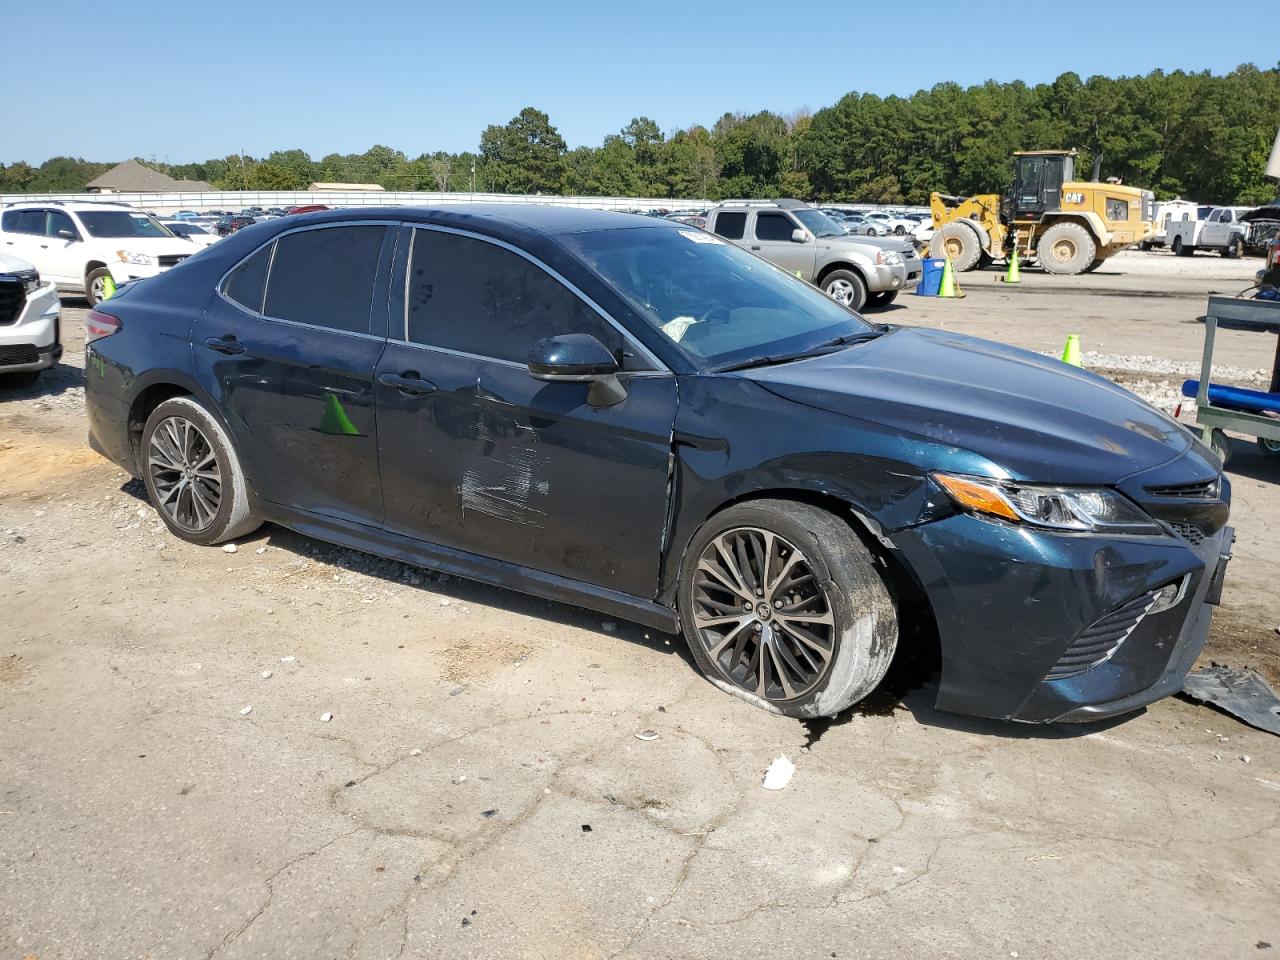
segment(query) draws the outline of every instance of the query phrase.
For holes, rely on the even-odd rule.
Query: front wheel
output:
[[[1243,240],[1237,237],[1231,240],[1222,252],[1222,256],[1229,259],[1237,259],[1242,257],[1244,253],[1244,247]]]
[[[885,291],[868,295],[866,306],[868,308],[884,308],[888,306],[897,298],[898,291]]]
[[[262,523],[254,514],[245,478],[236,453],[220,424],[202,406],[190,397],[176,397],[159,404],[147,419],[137,460],[151,501],[172,534],[197,545],[212,545],[249,534]]]
[[[833,299],[852,310],[857,311],[862,309],[867,301],[867,289],[865,283],[859,275],[849,270],[834,270],[823,278],[821,285],[824,292]]]
[[[683,633],[697,662],[711,683],[769,711],[796,718],[833,716],[868,695],[881,682],[897,646],[898,624],[894,601],[869,552],[847,522],[827,511],[805,503],[781,500],[758,500],[735,505],[710,518],[695,536],[684,556],[678,598]]]
[[[91,308],[95,307],[107,298],[107,278],[112,276],[107,268],[98,268],[89,272],[86,276],[84,285],[85,297]]]

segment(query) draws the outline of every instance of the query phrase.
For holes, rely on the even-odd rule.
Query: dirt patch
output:
[[[18,417],[0,423],[0,501],[35,494],[46,495],[54,491],[79,487],[87,471],[99,471],[106,474],[119,470],[92,450],[83,439],[59,433],[40,432],[23,429],[22,423],[26,418]]]
[[[1226,663],[1238,667],[1253,667],[1274,686],[1280,687],[1280,637],[1261,611],[1243,612],[1227,607],[1220,607],[1214,613],[1209,639],[1197,667],[1208,666],[1210,662]]]
[[[0,684],[14,684],[20,679],[24,672],[22,657],[16,654],[0,657]]]
[[[443,677],[454,682],[462,682],[477,679],[494,673],[506,666],[520,662],[527,658],[534,648],[520,641],[508,640],[479,642],[468,639],[450,646],[443,653]]]

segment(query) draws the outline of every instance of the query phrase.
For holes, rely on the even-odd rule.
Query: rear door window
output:
[[[716,215],[714,232],[724,238],[734,240],[744,238],[746,218],[746,212],[721,212]]]
[[[378,265],[386,229],[386,225],[359,225],[307,230],[283,235],[277,239],[269,273],[263,313],[271,317],[353,333],[368,334]]]
[[[223,289],[224,295],[238,304],[255,313],[262,313],[265,285],[273,244],[268,244],[237,266],[228,276]]]
[[[755,235],[756,239],[768,241],[789,241],[796,227],[787,215],[779,213],[770,213],[762,212],[757,214],[755,228]]]
[[[79,236],[74,223],[66,213],[59,211],[49,211],[45,233],[52,238],[59,238],[59,231],[67,231],[74,236]]]
[[[577,295],[540,267],[514,252],[490,242],[439,231],[417,230],[414,234],[407,289],[406,335],[410,342],[524,365],[533,346],[543,338],[572,333],[593,335],[618,357],[625,343],[621,333]]]

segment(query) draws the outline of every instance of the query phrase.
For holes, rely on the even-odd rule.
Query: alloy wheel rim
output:
[[[161,421],[153,432],[148,447],[148,470],[159,507],[170,520],[185,531],[197,533],[209,527],[216,515],[221,504],[223,484],[221,466],[208,439],[196,424],[184,417],[172,416]]]
[[[831,282],[827,287],[826,293],[833,299],[842,304],[847,305],[851,303],[853,298],[853,286],[847,281],[842,279],[838,279]]]
[[[808,558],[796,546],[774,532],[744,526],[719,534],[704,548],[695,568],[692,586],[692,616],[698,640],[712,662],[732,683],[756,696],[773,701],[788,701],[802,697],[818,686],[828,672],[833,657],[836,631],[833,610]]]
[[[1270,453],[1280,453],[1280,440],[1276,440],[1268,438],[1262,438],[1262,444]]]
[[[105,291],[105,285],[102,277],[98,277],[93,280],[91,286],[91,291],[94,301],[101,302],[104,297]]]

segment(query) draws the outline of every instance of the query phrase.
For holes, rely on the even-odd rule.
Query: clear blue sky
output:
[[[300,146],[316,158],[330,152],[360,152],[380,142],[415,156],[423,151],[475,149],[485,125],[506,122],[527,104],[546,111],[570,146],[595,145],[637,115],[651,116],[665,130],[713,121],[726,111],[820,109],[851,90],[905,95],[938,82],[1047,81],[1070,69],[1083,76],[1143,73],[1155,68],[1225,72],[1244,62],[1272,68],[1280,57],[1275,28],[1276,2],[1081,0],[1061,4],[968,2],[932,4],[862,0],[828,3],[745,0],[617,0],[502,2],[219,0],[213,3],[79,0],[0,0],[0,89],[9,108],[0,141],[0,162],[41,161],[60,154],[107,161],[138,155],[179,163],[244,151],[256,155]],[[920,11],[936,6],[932,24]]]

